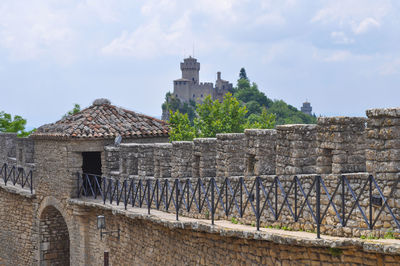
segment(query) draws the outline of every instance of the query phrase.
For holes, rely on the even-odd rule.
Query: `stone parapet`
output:
[[[316,152],[317,144],[316,137],[317,129],[317,125],[311,125],[296,124],[292,125],[283,125],[277,126],[276,161],[276,174],[279,175],[308,174],[315,173],[315,168],[317,156]]]
[[[317,124],[317,137],[318,147],[316,151],[318,156],[317,161],[317,173],[323,174],[334,173],[346,173],[365,172],[365,129],[366,119],[361,117],[319,117]]]
[[[246,167],[245,174],[246,176],[275,174],[276,141],[277,135],[276,130],[272,129],[245,129],[245,153]]]
[[[203,177],[216,177],[216,167],[217,161],[216,163],[217,154],[216,150],[217,140],[216,138],[198,138],[193,140],[193,144],[192,167],[192,177],[202,178]]]
[[[383,109],[372,109],[365,111],[368,117],[367,130],[366,168],[367,171],[385,179],[395,178],[396,174],[400,172],[400,108],[387,108]]]
[[[245,135],[242,133],[232,133],[228,134],[217,134],[217,143],[216,147],[217,153],[217,177],[244,176],[245,166]]]
[[[164,143],[162,144],[154,144],[154,177],[157,178],[162,178],[171,177],[171,173],[172,153],[172,149],[173,147],[171,143]]]
[[[171,176],[174,178],[179,178],[192,177],[192,161],[193,147],[194,145],[192,141],[173,141],[172,143],[172,147],[171,170]]]

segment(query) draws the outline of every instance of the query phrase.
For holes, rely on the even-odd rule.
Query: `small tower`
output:
[[[312,115],[312,108],[310,103],[306,100],[306,102],[304,102],[302,107],[301,108],[301,112],[306,113],[304,114]]]
[[[188,57],[190,58],[185,58],[183,63],[180,64],[180,66],[182,73],[182,79],[186,79],[191,81],[195,84],[199,84],[199,79],[200,63],[194,58],[190,56]]]

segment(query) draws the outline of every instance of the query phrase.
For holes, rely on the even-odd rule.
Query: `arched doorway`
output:
[[[70,245],[68,229],[67,225],[62,215],[56,208],[52,206],[47,206],[43,211],[40,217],[40,265],[70,265]]]

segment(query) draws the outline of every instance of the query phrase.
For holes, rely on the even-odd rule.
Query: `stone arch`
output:
[[[53,197],[46,197],[42,202],[38,212],[39,228],[39,257],[40,265],[70,265],[70,235],[68,223],[65,213],[60,202]]]

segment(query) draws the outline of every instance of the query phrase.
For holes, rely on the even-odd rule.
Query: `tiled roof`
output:
[[[119,135],[123,138],[133,138],[156,137],[169,136],[169,125],[164,121],[128,110],[111,105],[110,101],[103,99],[99,99],[94,101],[93,105],[73,115],[69,115],[54,123],[44,125],[38,128],[36,132],[32,134],[33,138],[83,138],[112,139]]]

